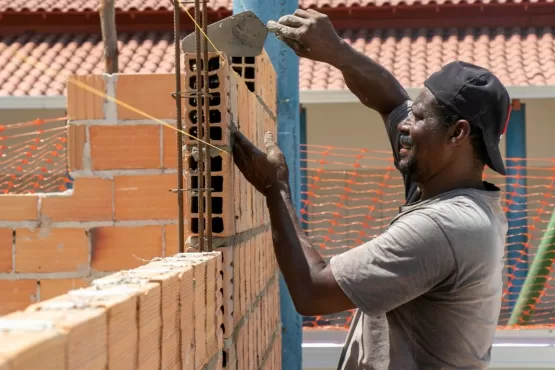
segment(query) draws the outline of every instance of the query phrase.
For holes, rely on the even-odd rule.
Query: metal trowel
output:
[[[220,51],[231,57],[253,57],[261,55],[267,35],[269,31],[266,26],[253,11],[248,10],[228,17],[212,24],[208,25],[206,33],[209,39],[208,46],[208,52],[215,52],[214,45]],[[186,53],[196,52],[196,35],[194,31],[182,40],[182,51]],[[204,36],[201,32],[201,43]]]

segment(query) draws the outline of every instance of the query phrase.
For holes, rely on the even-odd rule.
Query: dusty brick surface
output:
[[[160,128],[157,124],[147,125],[117,126],[93,125],[89,127],[92,168],[94,170],[129,169],[157,169],[161,167],[160,150]]]
[[[113,218],[113,181],[108,179],[94,178],[77,178],[74,182],[73,192],[69,195],[49,195],[42,198],[41,212],[42,216],[47,218],[51,221],[60,222],[67,221],[111,221]]]
[[[102,76],[96,75],[83,75],[81,76],[73,75],[67,77],[67,114],[70,120],[96,120],[104,118],[104,106],[105,100],[102,96],[106,91],[106,83]],[[84,88],[83,85],[87,86],[88,89]]]
[[[11,272],[13,269],[12,259],[13,251],[13,230],[9,228],[0,228],[0,272]]]
[[[91,261],[93,269],[100,271],[114,271],[133,268],[143,265],[153,258],[162,256],[162,226],[124,227],[117,226],[113,227],[101,227],[90,229],[92,254]]]
[[[1,220],[5,221],[30,221],[38,219],[38,196],[34,195],[0,195],[0,208],[2,212]]]
[[[36,280],[27,279],[23,280],[0,280],[0,316],[14,311],[23,309],[33,303],[36,302],[37,298],[38,289]]]
[[[15,268],[16,272],[38,273],[43,272],[63,272],[86,271],[88,267],[89,255],[89,243],[86,231],[82,229],[36,229],[34,232],[27,229],[16,229]]]
[[[87,287],[89,284],[85,279],[46,279],[40,280],[40,300],[42,301],[54,298],[61,295],[65,294],[71,290]]]

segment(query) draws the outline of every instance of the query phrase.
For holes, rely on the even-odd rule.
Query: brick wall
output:
[[[211,98],[210,118],[212,143],[224,151],[211,149],[213,226],[215,253],[196,253],[198,222],[195,192],[185,192],[185,229],[189,253],[177,254],[177,195],[169,190],[177,187],[177,152],[175,134],[176,113],[175,102],[170,95],[175,89],[174,74],[74,76],[79,85],[68,83],[68,167],[75,181],[73,189],[63,194],[0,195],[0,314],[6,315],[0,318],[0,369],[27,369],[39,366],[55,369],[75,369],[84,366],[94,369],[196,369],[279,369],[281,361],[277,267],[272,249],[269,220],[264,200],[233,166],[228,125],[233,122],[261,148],[265,130],[275,130],[276,101],[275,74],[265,54],[255,59],[234,60],[232,65],[211,54],[209,66]],[[184,152],[185,186],[192,188],[198,180],[196,142],[187,138]],[[196,101],[182,99],[186,130],[196,136]],[[190,90],[194,85],[194,58],[185,55],[183,86]],[[106,93],[107,99],[93,92]]]

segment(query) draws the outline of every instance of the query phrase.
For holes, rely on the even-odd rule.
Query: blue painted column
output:
[[[508,269],[511,285],[508,292],[509,309],[512,311],[520,293],[528,272],[528,250],[526,246],[528,242],[527,204],[526,173],[526,136],[525,105],[515,100],[506,134],[506,168],[507,172],[506,185],[506,195],[508,209],[507,214],[508,226],[507,241]]]
[[[286,158],[290,173],[290,183],[294,204],[298,213],[300,209],[300,184],[299,147],[300,143],[299,110],[299,59],[292,50],[276,38],[273,34],[269,34],[265,45],[265,49],[273,64],[277,76],[278,130],[278,144]],[[302,323],[301,316],[297,313],[282,275],[280,281],[280,303],[282,326],[282,370],[302,370]],[[253,10],[265,24],[270,20],[278,20],[281,16],[293,13],[298,7],[298,0],[233,0],[233,12],[237,13],[247,10]]]

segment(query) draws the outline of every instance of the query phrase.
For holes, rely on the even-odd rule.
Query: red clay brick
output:
[[[125,227],[119,226],[113,227],[98,227],[91,230],[91,237],[92,255],[91,260],[93,269],[100,271],[115,271],[134,268],[143,265],[155,257],[160,257],[162,254],[162,226]]]
[[[178,212],[177,207],[177,195],[168,190],[175,189],[177,184],[176,175],[172,174],[164,175],[142,176],[120,176],[115,178],[115,217],[116,221],[129,220],[172,220],[177,219]]]
[[[89,126],[92,163],[93,170],[128,169],[157,169],[161,167],[160,148],[160,127],[156,125],[112,126],[102,126]]]
[[[25,308],[36,301],[37,297],[37,280],[0,280],[0,315],[4,315],[17,310],[21,310]]]
[[[77,289],[89,286],[90,284],[86,281],[82,279],[46,279],[40,281],[40,300],[42,301],[50,299],[65,294],[71,290]]]
[[[68,77],[67,82],[67,114],[70,120],[95,120],[104,118],[104,105],[105,99],[94,92],[104,94],[106,91],[106,85],[104,79],[99,75],[73,75]],[[92,91],[85,88],[82,85],[88,86]]]
[[[87,127],[84,125],[78,125],[70,124],[68,128],[67,153],[67,159],[68,167],[69,171],[82,170],[84,169],[84,146],[86,142],[86,131]]]
[[[118,76],[116,84],[116,98],[125,105],[118,105],[117,110],[118,120],[143,120],[156,118],[157,119],[176,119],[176,102],[170,94],[175,91],[175,74],[130,74],[128,75],[122,74]],[[128,109],[132,107],[135,109]]]
[[[25,229],[16,229],[15,272],[57,272],[86,271],[88,267],[89,251],[88,237],[85,230],[81,229],[39,229],[32,231]]]
[[[66,353],[65,348],[67,344],[67,338],[64,333],[54,330],[40,331],[6,331],[0,333],[0,357],[6,360],[11,365],[3,367],[0,359],[0,369],[6,370],[13,369],[33,369],[58,370],[66,368],[65,361]],[[2,318],[9,320],[9,316]]]
[[[70,304],[76,301],[67,295],[63,295],[50,300],[46,301],[30,306],[25,312],[21,313],[21,319],[26,320],[30,318],[37,320],[52,320],[55,327],[62,330],[67,333],[68,342],[66,356],[66,365],[68,369],[82,369],[86,368],[95,369],[102,369],[107,368],[107,324],[108,320],[104,309],[90,307],[86,309],[74,309],[60,308],[60,302],[62,306]],[[56,305],[52,308],[53,303]]]
[[[42,199],[41,213],[53,221],[109,221],[113,219],[113,181],[111,180],[96,178],[75,178],[73,193],[70,195],[48,195]]]
[[[38,219],[38,196],[34,195],[11,195],[0,195],[0,208],[2,211],[2,221],[30,221]]]
[[[13,245],[13,230],[6,228],[0,228],[0,272],[11,272],[13,269],[12,263]]]

